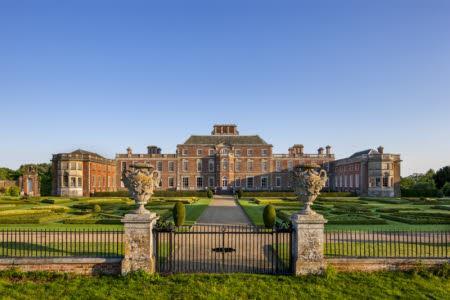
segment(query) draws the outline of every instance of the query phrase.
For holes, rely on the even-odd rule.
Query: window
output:
[[[228,180],[226,176],[225,175],[222,179],[222,187],[226,188],[228,185]]]
[[[209,182],[208,183],[209,187],[214,187],[215,186],[214,181],[214,177],[209,177],[208,180]]]
[[[348,187],[347,186],[348,182],[347,184],[348,175],[344,175],[344,187]]]
[[[92,187],[95,187],[96,185],[96,180],[95,176],[92,176]]]
[[[338,176],[340,177],[340,182],[339,187],[343,187],[343,176],[342,175]]]
[[[121,164],[122,168],[121,166],[122,172],[126,171],[126,162],[121,162]]]
[[[169,172],[174,172],[175,166],[174,161],[169,161],[168,166]]]
[[[188,189],[189,187],[189,177],[183,177],[182,180],[183,185],[183,189]]]
[[[65,174],[63,177],[63,187],[68,187],[69,183],[69,178],[68,174]]]
[[[261,171],[263,172],[267,172],[268,170],[267,166],[267,162],[266,160],[262,160],[261,165]]]
[[[76,170],[76,162],[71,162],[70,165],[70,169],[72,170]]]
[[[203,151],[201,150],[203,149],[197,149],[197,156],[201,156]]]
[[[77,163],[77,168],[78,170],[82,170],[82,163],[78,162],[80,163]]]
[[[288,161],[288,171],[292,171],[293,169],[293,161],[289,160],[291,161]]]
[[[188,154],[188,153],[187,149],[182,149],[182,156],[187,156]]]
[[[240,172],[241,170],[241,160],[236,160],[235,163],[235,170],[236,172]]]
[[[379,177],[376,177],[375,179],[375,183],[376,187],[380,187],[381,183],[381,181]]]
[[[247,163],[247,171],[252,172],[253,170],[253,162],[252,160],[248,160]]]
[[[228,161],[227,159],[223,159],[222,162],[222,166],[224,171],[228,170]]]
[[[222,148],[221,150],[221,154],[224,155],[228,155],[229,154],[229,150],[226,148]]]
[[[236,177],[235,180],[235,187],[240,187],[240,177]]]
[[[247,149],[247,156],[253,156],[253,149]]]
[[[275,186],[277,187],[281,187],[281,177],[279,176],[278,175],[275,179]]]
[[[350,178],[349,183],[349,187],[352,188],[353,186],[353,179],[354,175],[352,174],[351,173],[349,180]]]
[[[261,188],[263,189],[267,189],[268,187],[268,178],[266,177],[261,177]]]
[[[196,184],[198,189],[199,189],[203,188],[203,177],[200,176],[196,178]]]
[[[173,188],[174,186],[174,178],[173,177],[169,177],[168,180],[168,186],[169,188]]]
[[[235,155],[236,157],[240,157],[241,155],[241,150],[240,149],[236,149],[235,151]]]
[[[211,156],[215,154],[215,150],[213,149],[209,149],[209,155]]]
[[[359,175],[356,175],[355,178],[355,187],[358,188],[359,188]]]
[[[76,177],[71,177],[70,180],[71,178],[70,183],[70,187],[76,187]]]
[[[252,177],[247,177],[247,181],[246,184],[248,189],[252,189],[254,185],[254,178]]]
[[[282,161],[278,160],[276,162],[276,172],[281,172],[281,167],[282,169],[281,165],[281,162]]]
[[[196,166],[197,164],[197,172],[201,172],[202,170],[202,161],[201,159],[197,159]]]
[[[338,176],[335,176],[334,180],[335,178],[335,187],[339,187],[338,178]]]
[[[214,172],[214,160],[210,159],[208,163],[208,168],[209,172]]]
[[[262,149],[261,152],[261,156],[267,156],[268,154],[268,150],[266,149]]]
[[[158,161],[157,164],[157,169],[158,171],[162,171],[163,169],[163,165],[162,161]]]
[[[383,179],[383,187],[388,187],[389,185],[389,178],[388,176],[384,176]]]
[[[185,172],[189,171],[188,170],[188,160],[183,160],[182,163],[182,170]]]

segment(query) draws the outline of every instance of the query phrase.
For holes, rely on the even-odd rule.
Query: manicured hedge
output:
[[[401,193],[402,197],[442,197],[442,193],[440,190],[436,189],[401,189]]]
[[[204,191],[157,191],[156,190],[152,197],[207,197],[207,192],[206,190]],[[97,192],[94,194],[92,194],[92,197],[130,197],[128,191],[117,191],[115,192]]]
[[[65,224],[122,224],[120,219],[67,219],[63,220],[64,225]]]
[[[430,207],[433,209],[446,210],[450,211],[450,206],[448,205],[437,205]]]
[[[243,197],[296,197],[295,193],[291,191],[243,191]],[[354,193],[346,192],[321,192],[320,196],[323,197],[354,197],[355,195]]]
[[[382,218],[409,224],[450,224],[450,215],[443,213],[437,213],[415,212],[397,212],[399,213],[385,214],[381,215]]]

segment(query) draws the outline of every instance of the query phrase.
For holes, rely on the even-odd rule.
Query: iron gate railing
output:
[[[195,225],[178,227],[173,230],[155,230],[156,264],[157,271],[161,273],[184,273],[188,272],[203,273],[233,273],[237,272],[248,273],[281,274],[292,274],[291,242],[292,236],[292,229],[267,229],[263,227],[247,225]]]

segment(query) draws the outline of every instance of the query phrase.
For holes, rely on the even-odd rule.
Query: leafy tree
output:
[[[20,175],[18,171],[15,171],[11,169],[5,167],[1,167],[0,170],[0,180],[17,180]]]
[[[450,182],[450,166],[445,166],[437,171],[434,175],[433,178],[435,182],[437,188],[440,189],[448,182]]]
[[[443,194],[446,196],[450,196],[450,182],[446,182],[443,187],[442,190]]]
[[[15,197],[19,196],[20,192],[20,189],[16,186],[11,186],[7,188],[5,192],[5,195],[9,196],[13,196]]]
[[[420,189],[425,187],[430,188],[435,188],[435,183],[434,178],[435,174],[434,170],[430,169],[425,174],[421,173],[415,173],[409,176],[402,178],[400,184],[401,188],[406,189]]]

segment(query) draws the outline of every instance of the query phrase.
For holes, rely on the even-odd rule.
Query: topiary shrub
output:
[[[176,226],[181,226],[184,224],[185,220],[185,216],[186,212],[185,211],[185,207],[183,203],[179,202],[178,202],[174,205],[173,210],[173,218]]]
[[[15,186],[11,186],[7,188],[6,187],[5,194],[5,195],[10,196],[16,197],[19,196],[20,192],[20,191],[19,187]]]
[[[265,227],[268,228],[273,228],[274,224],[275,226],[276,216],[276,211],[274,207],[275,206],[270,205],[266,205],[263,212],[263,218]]]
[[[238,199],[241,199],[243,195],[243,193],[242,189],[238,189],[237,191],[237,195]]]
[[[101,206],[97,204],[96,203],[93,207],[93,211],[96,213],[98,213],[102,211]]]
[[[207,195],[208,198],[213,198],[213,193],[211,189],[207,189],[207,193],[206,191]]]

